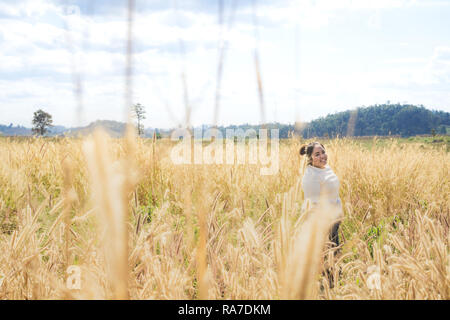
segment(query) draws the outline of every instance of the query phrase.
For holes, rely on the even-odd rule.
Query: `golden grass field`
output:
[[[314,213],[301,214],[302,197],[301,184],[305,161],[298,154],[299,146],[310,141],[291,139],[280,141],[279,170],[277,175],[261,176],[258,165],[173,165],[169,158],[172,142],[165,140],[139,139],[131,135],[123,139],[110,139],[99,133],[87,139],[0,138],[0,299],[450,299],[449,171],[450,155],[444,146],[436,148],[418,143],[400,144],[396,139],[386,140],[381,147],[365,148],[356,140],[338,139],[323,141],[328,154],[329,164],[340,179],[340,193],[344,209],[344,219],[340,227],[341,249],[335,256],[324,246],[329,225],[326,208]],[[80,267],[81,289],[66,286],[72,275],[71,266]],[[333,274],[333,286],[329,285],[324,266]]]

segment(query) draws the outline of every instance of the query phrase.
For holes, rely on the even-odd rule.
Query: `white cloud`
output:
[[[450,47],[440,46],[435,48],[434,53],[430,61],[429,65],[429,69],[432,74],[435,78],[437,82],[448,84],[450,84]]]
[[[416,0],[313,0],[292,0],[287,2],[283,7],[270,2],[259,5],[256,10],[257,17],[266,23],[289,26],[298,25],[303,28],[308,29],[319,29],[327,26],[333,21],[341,18],[343,14],[357,12],[371,13],[368,23],[369,27],[377,29],[381,28],[381,20],[382,10],[389,9],[395,9],[413,7],[435,7],[450,6],[450,1]],[[246,7],[239,12],[252,16],[253,12],[252,7]]]
[[[368,25],[370,28],[378,30],[381,29],[381,15],[380,10],[376,10],[370,17],[368,21]]]

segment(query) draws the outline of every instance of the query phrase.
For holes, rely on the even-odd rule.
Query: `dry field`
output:
[[[261,176],[257,165],[174,165],[169,158],[172,142],[163,140],[145,140],[132,137],[110,140],[100,133],[88,139],[0,139],[0,299],[345,299],[450,299],[449,171],[450,155],[445,148],[420,147],[417,143],[400,144],[394,139],[370,150],[361,146],[356,140],[338,139],[325,141],[331,167],[340,178],[345,217],[340,228],[342,247],[334,256],[325,243],[330,222],[327,208],[302,214],[300,210],[303,199],[300,184],[305,162],[298,155],[299,146],[307,141],[292,139],[280,141],[279,170],[277,175]]]

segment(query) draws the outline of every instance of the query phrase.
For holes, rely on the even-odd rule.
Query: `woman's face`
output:
[[[316,145],[313,150],[312,155],[312,164],[314,167],[323,168],[324,168],[327,163],[327,155],[324,149],[320,145]]]

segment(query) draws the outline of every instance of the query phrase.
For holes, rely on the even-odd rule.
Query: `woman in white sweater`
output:
[[[302,209],[304,210],[313,209],[319,204],[319,201],[326,201],[328,206],[330,205],[336,215],[337,212],[336,220],[331,229],[329,239],[336,247],[339,246],[339,239],[338,232],[340,221],[343,217],[342,206],[339,194],[339,179],[327,163],[327,155],[324,146],[318,142],[313,142],[307,145],[303,145],[300,149],[300,155],[307,157],[307,166],[302,181],[302,186],[305,198]]]

